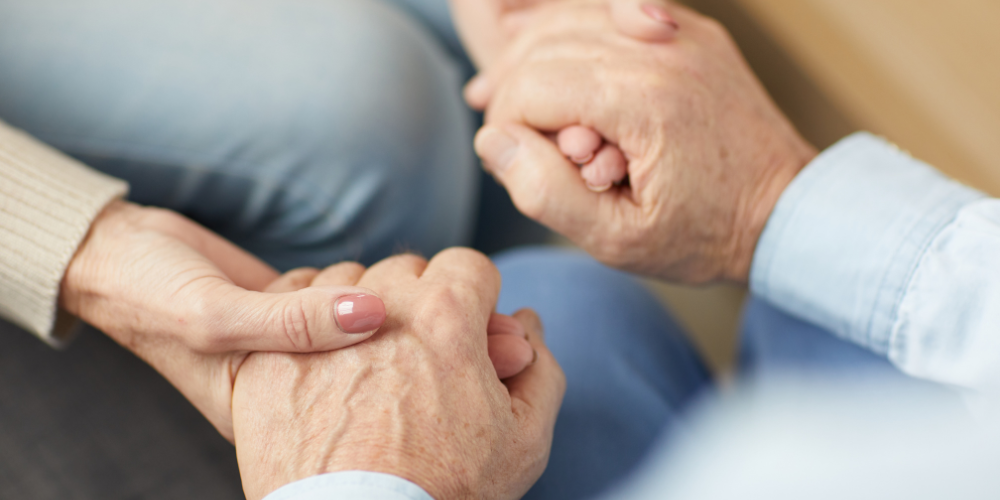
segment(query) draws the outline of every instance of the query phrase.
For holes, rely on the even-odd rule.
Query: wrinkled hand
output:
[[[324,282],[359,285],[376,290],[385,302],[389,319],[369,341],[333,352],[308,355],[253,353],[245,360],[237,376],[233,404],[238,459],[248,499],[255,500],[292,481],[331,471],[362,470],[393,474],[416,483],[435,498],[520,498],[541,474],[547,462],[553,428],[565,385],[561,370],[543,342],[537,316],[526,310],[516,314],[537,354],[537,361],[518,375],[500,383],[487,352],[487,328],[500,288],[499,273],[486,257],[471,250],[453,249],[440,253],[429,262],[411,255],[396,256],[376,264],[367,270],[355,264],[339,264],[324,271]]]
[[[512,317],[494,312],[490,317],[487,328],[488,354],[493,364],[499,379],[505,379],[520,373],[535,361],[537,354],[527,339],[527,332],[522,323]],[[314,268],[298,268],[287,272],[268,285],[267,292],[283,293],[296,291],[309,286],[333,286],[356,283],[365,270],[361,264],[353,262],[342,262],[321,271]]]
[[[755,244],[780,194],[799,170],[815,156],[815,149],[803,140],[779,111],[749,69],[732,40],[718,23],[679,6],[669,5],[669,13],[681,28],[670,43],[647,43],[622,34],[602,3],[596,0],[543,5],[520,31],[491,70],[499,82],[487,111],[487,124],[476,137],[476,148],[486,166],[508,190],[520,211],[566,236],[603,262],[625,269],[667,279],[696,283],[720,280],[746,282]],[[628,162],[629,184],[598,193],[587,189],[576,168],[541,132],[553,132],[578,123],[592,128],[622,150]]]
[[[465,96],[470,107],[480,110],[486,109],[498,79],[503,76],[503,67],[496,69],[493,64],[500,56],[503,50],[523,25],[527,24],[543,0],[452,0],[453,17],[467,49],[481,71],[466,87]],[[580,166],[580,174],[589,189],[599,193],[627,180],[626,160],[616,144],[604,142],[600,135],[587,127],[573,125],[559,131],[557,142],[564,156]],[[608,0],[611,16],[620,32],[637,39],[653,42],[668,42],[674,39],[679,26],[660,0]],[[547,0],[551,1],[572,2],[577,0]]]
[[[231,395],[235,375],[248,350],[304,352],[331,350],[365,340],[384,320],[384,306],[371,290],[347,286],[306,288],[294,293],[263,293],[264,288],[278,277],[277,272],[231,243],[176,213],[115,201],[102,211],[70,264],[61,285],[61,306],[98,328],[153,366],[192,402],[226,438],[232,440]],[[365,314],[340,314],[347,304],[364,305]]]
[[[481,110],[487,107],[498,78],[502,77],[494,67],[494,63],[502,59],[503,52],[524,26],[530,24],[542,5],[552,3],[574,3],[582,0],[450,0],[452,17],[466,50],[480,72],[466,87],[465,96],[469,105],[475,109]],[[665,43],[674,40],[680,27],[671,14],[666,0],[600,0],[599,6],[607,8],[619,32],[637,40]]]

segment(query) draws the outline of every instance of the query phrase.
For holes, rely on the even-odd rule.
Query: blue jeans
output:
[[[132,183],[132,201],[173,209],[191,217],[281,269],[307,265],[320,267],[345,259],[372,262],[402,249],[430,255],[445,247],[469,242],[474,216],[479,171],[472,148],[473,116],[460,97],[468,66],[458,47],[444,0],[9,0],[0,2],[0,118],[90,165]]]
[[[581,499],[595,497],[626,478],[656,443],[670,445],[671,436],[685,431],[684,415],[702,394],[710,393],[712,385],[707,370],[682,331],[653,295],[631,276],[605,268],[583,254],[551,249],[529,249],[505,253],[495,259],[504,280],[497,311],[507,314],[525,306],[537,310],[546,328],[546,341],[567,375],[567,393],[556,424],[552,453],[547,470],[525,499]],[[825,374],[884,375],[903,377],[889,362],[814,326],[790,316],[759,299],[751,298],[745,307],[742,323],[743,360],[741,371],[747,377],[761,377],[793,371]]]

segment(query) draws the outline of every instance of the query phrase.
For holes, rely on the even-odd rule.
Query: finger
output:
[[[488,105],[493,92],[494,87],[492,81],[487,75],[480,73],[473,77],[466,85],[463,91],[463,95],[467,104],[474,110],[481,111],[485,109]]]
[[[627,162],[622,153],[615,145],[605,144],[596,155],[592,161],[583,166],[580,172],[590,191],[601,192],[608,190],[613,184],[623,181],[627,174]]]
[[[585,164],[591,161],[601,147],[603,140],[601,136],[591,128],[577,125],[564,128],[558,133],[557,140],[560,151],[572,161],[577,164]]]
[[[488,353],[500,380],[516,375],[522,371],[534,361],[534,351],[527,339],[527,331],[522,323],[511,316],[493,313],[487,326],[488,344]]]
[[[521,322],[511,316],[495,313],[493,313],[490,317],[487,327],[487,336],[498,335],[509,335],[522,338],[527,338],[527,332]]]
[[[512,399],[513,409],[523,424],[543,426],[538,431],[545,432],[550,440],[552,431],[565,390],[565,377],[557,362],[546,346],[540,320],[535,312],[529,309],[524,309],[515,313],[514,317],[523,323],[528,332],[529,341],[536,354],[535,361],[519,374],[506,380],[505,384]]]
[[[192,339],[188,344],[204,352],[253,351],[312,352],[332,350],[357,343],[368,337],[384,323],[386,315],[384,303],[372,290],[359,287],[308,287],[294,292],[282,293],[265,293],[248,291],[226,282],[219,282],[212,286],[206,285],[187,292],[202,296],[190,298],[192,303],[197,304],[191,314],[194,328],[181,321],[178,334]]]
[[[197,223],[175,212],[163,209],[150,209],[143,213],[147,224],[180,240],[208,259],[222,271],[236,285],[248,290],[262,291],[279,277],[279,273],[273,268],[246,251]]]
[[[342,262],[337,264],[330,266],[318,273],[312,281],[311,286],[355,286],[365,272],[365,267],[359,263],[353,262]]]
[[[364,274],[358,282],[358,286],[368,287],[377,290],[383,290],[417,280],[424,272],[427,265],[426,259],[413,254],[400,254],[382,260],[371,266]]]
[[[476,309],[483,321],[482,326],[486,327],[491,314],[495,307],[499,294],[501,280],[499,272],[494,264],[483,254],[474,250],[465,248],[451,248],[441,251],[431,259],[423,273],[421,280],[437,282],[453,289],[468,291],[457,298],[463,302],[462,306]]]
[[[592,226],[596,219],[599,208],[598,195],[587,189],[577,167],[566,159],[554,144],[532,129],[519,125],[508,124],[501,126],[484,126],[476,136],[475,147],[485,166],[508,191],[516,207],[524,214],[571,238],[574,234]]]
[[[488,355],[496,371],[498,378],[502,380],[519,374],[533,362],[535,353],[529,342],[524,338],[511,335],[495,335],[487,337],[488,347]]]
[[[269,293],[283,293],[295,291],[309,286],[313,280],[320,272],[318,269],[306,267],[291,270],[283,274],[267,286],[263,291]]]
[[[676,38],[680,26],[672,13],[670,4],[662,0],[611,0],[611,14],[617,28],[623,34],[639,40],[650,42],[668,42]]]

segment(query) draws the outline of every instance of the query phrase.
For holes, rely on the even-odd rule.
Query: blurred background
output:
[[[927,0],[684,0],[686,4],[724,23],[773,97],[809,142],[823,150],[849,133],[863,129],[885,137],[954,178],[996,196],[1000,194],[1000,27],[1000,3],[996,0],[950,0],[946,2]],[[738,317],[745,291],[737,287],[720,286],[691,288],[650,283],[689,331],[714,370],[724,379],[736,356]]]

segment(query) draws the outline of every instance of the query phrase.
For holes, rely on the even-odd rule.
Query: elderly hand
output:
[[[780,194],[802,167],[816,155],[815,149],[803,140],[772,102],[721,25],[687,9],[669,4],[669,13],[681,28],[671,43],[647,43],[621,34],[601,1],[582,1],[544,5],[509,45],[506,54],[488,71],[499,84],[491,98],[486,125],[477,135],[476,148],[486,166],[508,190],[520,211],[570,238],[600,260],[617,267],[667,279],[696,283],[720,280],[746,282],[755,244]],[[577,170],[540,131],[549,132],[578,124],[590,127],[622,150],[628,162],[629,183],[598,194],[587,189]]]
[[[512,317],[494,312],[490,317],[487,327],[488,355],[493,364],[499,379],[504,379],[517,375],[534,362],[536,354],[527,339],[527,332],[522,323]],[[341,262],[322,271],[314,268],[300,268],[289,271],[268,285],[267,291],[285,293],[299,290],[308,286],[334,286],[344,283],[355,283],[365,270],[363,265],[353,262]]]
[[[386,303],[388,318],[378,333],[366,342],[338,351],[308,355],[253,353],[244,361],[236,380],[233,406],[237,452],[246,495],[254,500],[289,482],[326,472],[360,470],[388,473],[410,480],[439,500],[458,498],[520,498],[539,477],[547,462],[553,428],[565,385],[562,372],[544,344],[536,315],[524,310],[514,316],[529,331],[529,340],[537,353],[537,361],[518,375],[500,383],[487,352],[487,325],[499,293],[499,273],[486,257],[471,250],[451,249],[438,254],[429,262],[411,255],[392,257],[365,270],[356,264],[342,264],[326,269],[323,282],[362,286],[376,290]]]
[[[153,366],[185,395],[227,439],[232,439],[231,406],[232,385],[239,366],[249,350],[310,352],[334,349],[366,340],[385,318],[384,304],[371,290],[352,286],[311,287],[292,293],[263,293],[264,288],[279,276],[273,269],[220,237],[176,213],[117,201],[109,205],[94,222],[88,235],[71,262],[61,285],[61,306],[101,330]]]

